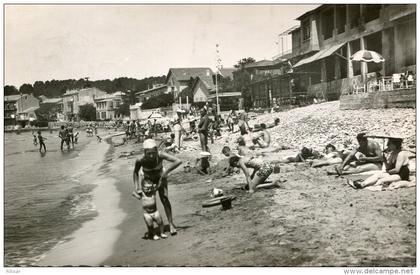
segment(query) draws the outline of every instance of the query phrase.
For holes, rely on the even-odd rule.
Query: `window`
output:
[[[354,28],[358,26],[359,25],[360,11],[360,5],[348,5],[349,9],[350,24],[350,28]]]
[[[364,5],[364,13],[366,22],[368,22],[379,18],[380,15],[381,5],[377,4],[366,4],[368,5]]]
[[[303,37],[303,41],[305,41],[309,40],[311,36],[310,23],[309,19],[305,19],[307,20],[302,21],[302,29]]]
[[[326,39],[333,37],[334,21],[334,10],[331,8],[321,14],[322,33],[325,40]]]
[[[342,33],[345,31],[346,19],[346,5],[340,4],[342,5],[337,5],[336,21],[337,33]]]

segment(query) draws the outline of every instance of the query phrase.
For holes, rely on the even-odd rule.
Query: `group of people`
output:
[[[297,155],[284,157],[276,154],[279,150],[286,148],[272,148],[270,134],[265,123],[254,125],[254,129],[248,126],[248,115],[244,112],[235,118],[236,114],[231,111],[226,121],[229,131],[233,131],[233,126],[237,123],[241,135],[237,140],[237,153],[228,146],[224,146],[221,152],[227,159],[229,166],[228,172],[236,169],[244,174],[246,183],[242,188],[253,194],[260,184],[269,187],[277,183],[272,184],[267,180],[276,166],[287,163],[298,162],[307,163],[314,168],[333,166],[326,174],[338,176],[373,171],[371,176],[364,180],[353,181],[347,180],[348,185],[356,189],[376,185],[386,185],[398,181],[408,181],[410,173],[409,166],[409,154],[402,150],[402,138],[388,138],[387,149],[383,151],[378,142],[363,133],[357,134],[358,147],[351,151],[345,150],[339,150],[332,144],[326,144],[324,153],[305,146]],[[175,131],[164,143],[164,149],[160,150],[155,141],[149,138],[143,142],[144,156],[136,162],[134,172],[134,187],[133,196],[143,201],[144,218],[148,229],[147,237],[153,239],[166,238],[163,227],[163,221],[156,207],[156,192],[158,192],[168,218],[171,234],[176,234],[176,228],[173,221],[172,210],[167,191],[168,179],[168,173],[176,168],[181,164],[181,160],[169,153],[176,152],[180,148],[181,122],[177,121],[174,127]],[[199,135],[201,151],[200,156],[195,159],[195,167],[200,174],[209,174],[211,170],[210,161],[211,156],[207,141],[210,122],[208,111],[203,107],[197,130]],[[159,225],[159,233],[153,232],[153,221]],[[164,160],[170,162],[170,166],[165,170],[162,164]],[[280,122],[276,119],[274,123],[269,125],[270,128]],[[189,161],[184,168],[189,167]],[[381,170],[384,164],[385,169]]]
[[[74,149],[74,144],[77,144],[78,142],[79,136],[79,132],[74,133],[73,127],[70,123],[66,126],[62,125],[60,128],[59,135],[60,140],[61,138],[61,142],[60,149],[63,150],[63,148],[64,142],[67,146],[67,149],[70,150],[70,146],[71,144]],[[89,126],[87,129],[88,136],[89,135],[89,131],[93,131]],[[93,128],[96,129],[96,127]]]

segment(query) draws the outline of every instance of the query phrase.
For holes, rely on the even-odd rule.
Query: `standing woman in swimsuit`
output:
[[[229,158],[229,166],[240,168],[243,172],[246,178],[247,184],[248,189],[249,187],[249,193],[253,193],[255,190],[257,185],[264,183],[266,179],[270,176],[273,171],[273,167],[267,162],[264,162],[261,158],[257,158],[245,156],[240,156],[235,154],[231,154],[231,150],[227,145],[222,149],[222,153]],[[254,170],[250,176],[248,168],[253,168]]]
[[[166,153],[158,151],[156,142],[152,139],[146,139],[143,144],[144,155],[141,159],[137,159],[135,165],[133,176],[134,186],[134,190],[133,195],[140,199],[139,192],[141,192],[143,186],[148,185],[146,184],[152,185],[158,190],[160,199],[163,205],[170,227],[170,232],[172,235],[176,234],[176,228],[173,222],[172,211],[171,205],[168,196],[168,181],[167,177],[170,172],[178,167],[183,162],[175,157]],[[163,167],[163,160],[171,161],[171,165],[165,169]]]
[[[402,144],[402,139],[398,138],[389,138],[386,151],[390,151],[389,157],[384,159],[386,167],[386,172],[380,172],[373,175],[363,181],[356,181],[348,180],[347,182],[351,187],[356,188],[364,188],[368,186],[389,184],[395,182],[403,180],[405,181],[409,181],[409,176],[410,172],[408,167],[409,163],[409,160],[407,152],[401,150]]]

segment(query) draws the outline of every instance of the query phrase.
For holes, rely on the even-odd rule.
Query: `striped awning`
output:
[[[307,58],[303,59],[296,63],[293,67],[298,67],[315,61],[320,59],[325,58],[331,55],[343,46],[346,43],[342,43],[338,44],[323,50],[321,50],[313,55]]]

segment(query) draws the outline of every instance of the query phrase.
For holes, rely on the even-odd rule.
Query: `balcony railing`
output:
[[[389,14],[390,20],[394,20],[411,13],[415,13],[416,12],[416,8],[415,4],[393,4],[388,6],[389,10]]]

